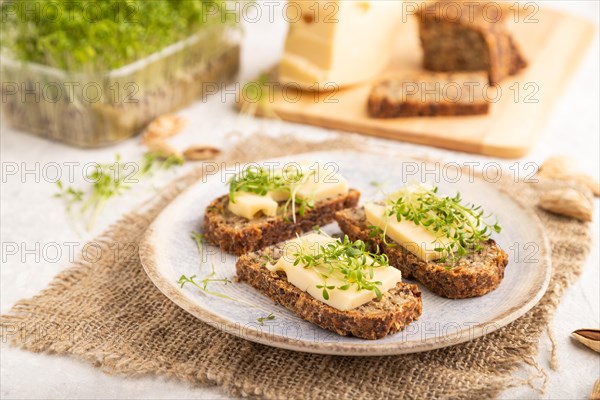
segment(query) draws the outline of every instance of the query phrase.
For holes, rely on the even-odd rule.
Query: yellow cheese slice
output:
[[[357,290],[355,285],[346,290],[341,290],[336,288],[346,284],[342,276],[332,276],[327,279],[327,285],[337,287],[333,289],[328,289],[329,299],[323,297],[323,289],[316,287],[324,283],[319,271],[327,272],[327,266],[320,266],[316,268],[304,268],[303,264],[294,265],[295,259],[294,255],[302,249],[311,254],[319,254],[320,246],[335,242],[335,239],[319,234],[309,234],[285,243],[283,255],[274,265],[267,263],[267,268],[272,271],[284,271],[288,281],[301,290],[306,292],[316,299],[330,306],[342,311],[354,309],[376,298],[376,294],[369,290]],[[381,281],[380,291],[384,293],[395,287],[397,283],[401,281],[401,272],[395,268],[388,266],[374,268],[373,281]]]
[[[301,10],[301,18],[291,18],[283,56],[279,68],[281,82],[297,85],[304,89],[315,90],[329,90],[367,81],[377,76],[389,63],[394,44],[397,39],[396,34],[401,23],[402,1],[349,1],[345,0],[297,1],[290,0],[290,10]]]
[[[395,216],[388,216],[387,208],[384,205],[376,203],[366,203],[364,206],[367,222],[371,225],[376,226],[385,231],[386,235],[424,261],[430,261],[442,258],[445,254],[435,251],[436,248],[444,247],[450,243],[446,237],[438,238],[422,226],[416,224],[410,221],[405,220],[398,222]]]
[[[301,198],[311,199],[317,202],[332,197],[340,195],[347,195],[349,190],[348,181],[339,174],[332,174],[332,172],[321,168],[306,174],[306,180],[300,184],[296,192],[296,195]]]
[[[299,198],[307,199],[317,202],[332,197],[340,195],[347,195],[349,191],[348,182],[338,173],[334,173],[326,168],[316,168],[312,169],[309,163],[298,164],[304,178],[298,182],[294,182],[293,190],[293,194]],[[241,192],[236,193],[234,203],[229,202],[228,209],[233,213],[247,219],[254,219],[262,210],[262,214],[268,216],[276,216],[279,202],[285,201],[289,199],[291,194],[290,190],[283,189],[270,192],[264,196],[251,193]]]
[[[247,219],[252,219],[260,212],[266,216],[272,217],[277,215],[278,203],[269,195],[261,196],[256,194],[243,192],[240,192],[235,194],[235,202],[228,201],[228,209],[233,213]]]

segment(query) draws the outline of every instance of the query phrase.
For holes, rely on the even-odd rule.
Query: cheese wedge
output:
[[[312,254],[318,254],[321,246],[337,242],[332,238],[318,234],[311,234],[286,242],[283,252],[283,256],[273,265],[268,263],[267,268],[272,271],[284,271],[288,281],[299,289],[306,292],[316,299],[337,309],[344,311],[356,308],[376,298],[376,294],[370,290],[357,290],[355,284],[345,291],[337,288],[346,284],[341,274],[331,276],[326,280],[327,286],[335,286],[334,290],[328,288],[329,298],[325,299],[323,295],[323,289],[317,287],[323,285],[324,281],[319,271],[328,273],[328,267],[322,266],[315,268],[305,268],[303,263],[294,266],[295,256],[301,249]],[[383,294],[401,282],[401,272],[397,269],[389,266],[375,267],[372,281],[382,281],[380,289]],[[369,257],[366,262],[372,261]]]
[[[376,203],[367,203],[364,206],[367,222],[371,225],[376,226],[385,231],[386,235],[424,261],[430,261],[442,258],[445,254],[434,250],[437,248],[444,247],[450,243],[446,237],[438,238],[422,226],[406,220],[398,222],[394,216],[389,216],[387,208],[384,205]]]
[[[284,53],[279,65],[280,81],[285,84],[296,85],[305,90],[331,90],[370,80],[378,75],[389,63],[397,31],[401,23],[402,1],[349,1],[345,0],[297,1],[289,0],[289,9],[302,11],[300,17],[291,20],[285,46]]]

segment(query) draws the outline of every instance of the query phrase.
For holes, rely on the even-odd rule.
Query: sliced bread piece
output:
[[[402,330],[421,315],[422,311],[421,294],[416,285],[398,282],[396,286],[383,294],[381,300],[372,300],[354,309],[343,311],[337,309],[318,300],[290,283],[283,272],[272,272],[266,266],[268,262],[276,262],[283,254],[284,244],[279,244],[259,251],[246,254],[239,258],[236,265],[237,275],[239,280],[247,283],[277,303],[292,311],[300,317],[323,328],[344,336],[350,335],[365,339],[379,339]]]
[[[526,67],[526,63],[509,29],[514,13],[507,5],[486,1],[481,2],[457,1],[429,1],[420,9],[417,15],[419,22],[419,33],[424,55],[423,62],[424,68],[433,71],[487,71],[490,84],[497,84],[506,77],[513,75]]]
[[[482,249],[459,259],[454,266],[450,267],[440,261],[423,261],[415,255],[401,246],[394,243],[388,236],[385,241],[378,235],[371,237],[371,230],[363,207],[341,211],[336,214],[335,218],[343,232],[352,240],[362,240],[371,244],[373,250],[377,247],[388,256],[390,265],[400,269],[405,279],[414,278],[435,294],[448,298],[457,299],[481,296],[497,288],[503,279],[505,267],[508,263],[508,255],[491,239],[482,244]]]
[[[356,206],[360,197],[360,192],[351,188],[347,195],[341,195],[329,198],[316,202],[313,208],[306,208],[303,215],[296,211],[296,218],[294,223],[291,209],[284,215],[279,215],[272,217],[262,216],[249,220],[232,213],[228,208],[229,196],[225,195],[216,199],[207,207],[202,224],[204,238],[224,251],[237,255],[257,250],[284,241],[304,232],[310,231],[316,226],[323,226],[333,222],[335,212],[348,208]]]
[[[489,86],[485,72],[457,73],[445,73],[419,72],[382,81],[373,87],[368,100],[368,112],[371,117],[378,118],[412,117],[423,116],[453,116],[486,114],[489,110],[489,101],[484,97]]]

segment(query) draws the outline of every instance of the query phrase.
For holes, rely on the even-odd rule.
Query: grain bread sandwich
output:
[[[202,224],[204,238],[226,252],[239,255],[287,240],[312,229],[316,226],[322,226],[332,222],[337,211],[356,206],[361,193],[348,187],[347,181],[338,173],[317,163],[308,164],[289,163],[284,165],[269,168],[257,165],[248,166],[237,175],[228,181],[229,194],[216,198],[206,209]]]
[[[485,96],[488,85],[486,72],[444,73],[436,73],[423,71],[387,79],[374,85],[371,91],[368,101],[368,111],[370,116],[376,118],[416,117],[421,116],[447,116],[478,115],[488,113],[490,103]]]
[[[502,79],[515,74],[526,67],[526,62],[509,29],[509,25],[515,12],[501,3],[486,1],[478,2],[447,0],[426,3],[417,14],[420,39],[423,51],[423,64],[425,69],[433,71],[487,71],[490,84],[498,84]]]
[[[497,288],[501,284],[508,261],[508,256],[489,235],[500,232],[499,224],[489,224],[481,208],[464,204],[458,194],[454,197],[442,196],[437,193],[437,189],[426,185],[412,185],[380,202],[367,203],[362,207],[340,211],[336,215],[336,220],[344,233],[352,240],[362,240],[369,244],[371,249],[378,249],[388,257],[390,265],[398,268],[406,279],[416,279],[435,294],[453,299],[481,296]]]
[[[388,265],[387,256],[369,252],[366,243],[359,241],[351,241],[347,238],[335,239],[321,233],[311,233],[292,240],[241,256],[236,263],[237,279],[247,283],[262,293],[307,321],[344,336],[349,335],[365,339],[379,339],[402,330],[422,314],[421,295],[416,285],[403,283],[400,271]]]

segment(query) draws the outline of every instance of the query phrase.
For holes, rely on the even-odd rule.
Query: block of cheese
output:
[[[389,63],[397,31],[401,23],[402,1],[350,1],[344,0],[324,1],[289,1],[289,10],[301,10],[301,18],[293,18],[288,15],[290,23],[283,56],[279,64],[280,83],[298,85],[305,90],[330,90],[367,81],[377,76]]]
[[[288,281],[301,290],[306,292],[316,299],[330,306],[343,311],[354,309],[376,298],[376,294],[370,290],[357,290],[355,284],[345,291],[337,288],[346,284],[341,273],[337,276],[333,275],[326,280],[327,286],[335,286],[335,289],[328,289],[329,299],[323,298],[323,289],[317,287],[323,285],[324,281],[319,271],[328,272],[328,266],[321,266],[314,268],[305,268],[303,264],[294,265],[295,259],[294,255],[302,249],[311,254],[317,254],[321,246],[331,243],[336,243],[336,239],[315,233],[291,240],[285,243],[283,254],[274,265],[268,263],[267,268],[272,271],[284,271]],[[380,289],[383,294],[397,285],[401,280],[401,273],[398,269],[388,266],[374,267],[374,276],[369,280],[382,282]],[[368,258],[367,263],[373,260]]]
[[[398,222],[394,215],[389,216],[389,211],[385,205],[377,203],[366,203],[364,207],[366,218],[370,225],[376,226],[385,231],[386,235],[403,247],[425,261],[430,261],[442,258],[445,254],[435,251],[436,248],[444,247],[449,244],[449,240],[444,237],[438,238],[421,225],[417,225],[411,221],[405,220]]]

